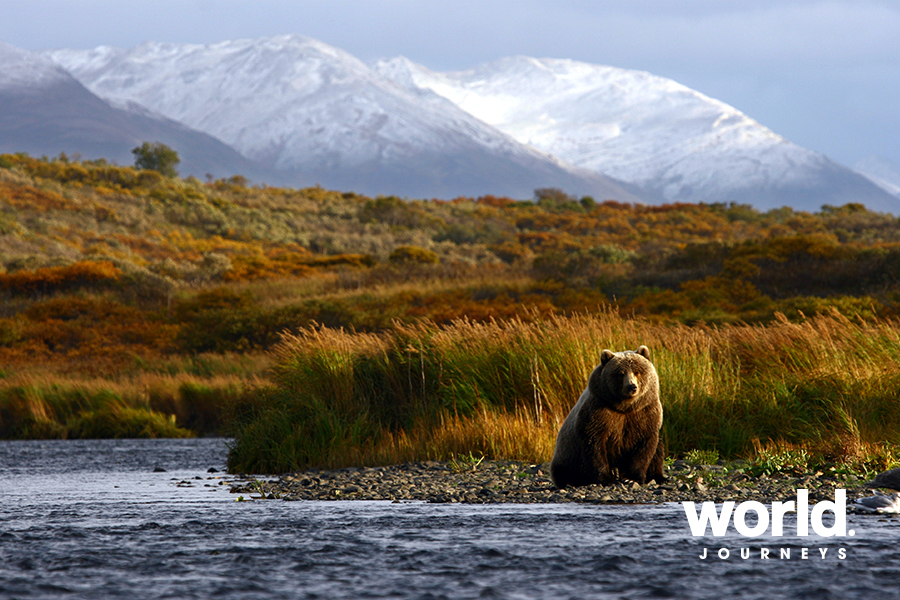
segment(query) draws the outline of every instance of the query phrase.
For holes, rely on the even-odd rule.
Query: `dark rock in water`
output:
[[[218,469],[211,467],[207,470],[207,473],[218,473],[219,471]]]
[[[162,468],[163,467],[155,466],[153,470],[154,473],[165,472],[167,472],[166,469]]]
[[[870,487],[894,489],[900,491],[900,468],[896,468],[879,474],[873,479],[865,485]]]

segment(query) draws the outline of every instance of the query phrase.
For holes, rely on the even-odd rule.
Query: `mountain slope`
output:
[[[900,197],[900,164],[895,163],[886,159],[876,156],[869,156],[853,165],[854,170],[862,174],[893,195]]]
[[[130,150],[145,141],[160,141],[176,149],[181,157],[179,172],[185,176],[192,174],[201,177],[208,173],[220,177],[241,173],[250,178],[264,178],[273,183],[272,175],[215,138],[149,112],[137,106],[116,107],[94,95],[56,64],[39,55],[0,42],[0,152],[55,156],[62,152],[79,154],[86,158],[105,158],[123,164],[131,164],[134,158]]]
[[[404,58],[379,61],[374,69],[411,90],[430,90],[449,99],[468,112],[516,138],[575,165],[599,172],[657,192],[669,200],[714,202],[727,201],[747,202],[764,209],[786,205],[815,211],[824,203],[864,202],[872,209],[897,212],[900,204],[861,176],[821,155],[791,143],[730,106],[710,98],[673,81],[646,73],[566,60],[511,57],[469,70],[451,73],[435,73]]]
[[[350,54],[303,36],[278,36],[264,39],[230,41],[209,45],[144,44],[128,51],[103,47],[88,51],[60,50],[46,54],[99,95],[119,101],[132,101],[219,138],[249,158],[276,169],[299,174],[327,186],[362,192],[444,197],[462,194],[501,194],[530,197],[534,187],[559,186],[571,192],[638,202],[643,197],[602,175],[574,170],[551,156],[525,146],[431,92],[406,89],[382,77]]]

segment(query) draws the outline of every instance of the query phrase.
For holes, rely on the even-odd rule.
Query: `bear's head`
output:
[[[650,350],[642,345],[635,351],[613,352],[607,349],[602,351],[600,363],[591,374],[588,386],[592,395],[608,407],[621,412],[626,412],[643,407],[646,402],[658,400],[658,376],[650,358]]]

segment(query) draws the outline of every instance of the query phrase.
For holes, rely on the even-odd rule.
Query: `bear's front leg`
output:
[[[652,480],[659,484],[667,481],[664,473],[665,451],[663,441],[659,438],[656,451],[647,470],[646,476],[648,480]]]
[[[663,477],[662,469],[663,465],[658,433],[640,441],[638,445],[621,466],[622,475],[626,478],[637,482],[642,485],[653,479],[659,482]]]

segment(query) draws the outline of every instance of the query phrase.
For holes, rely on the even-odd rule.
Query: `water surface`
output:
[[[218,485],[225,465],[226,441],[219,439],[189,440],[22,441],[0,442],[0,598],[715,598],[850,598],[895,597],[900,575],[899,523],[891,519],[850,515],[854,538],[783,537],[746,540],[740,536],[692,538],[681,504],[658,506],[603,506],[570,504],[480,505],[371,502],[236,502],[227,485]],[[715,557],[722,547],[730,549],[727,561]],[[791,549],[791,559],[778,559],[781,548]],[[740,559],[740,548],[750,548],[751,559]],[[769,548],[771,559],[760,559],[760,548]],[[809,548],[807,560],[799,558],[803,547]],[[845,549],[846,559],[838,560],[838,549]],[[698,559],[704,547],[710,558]]]

